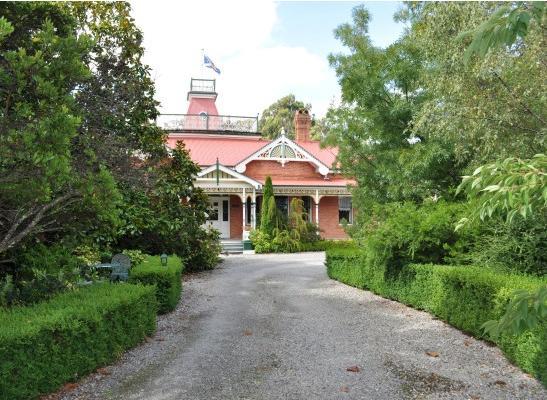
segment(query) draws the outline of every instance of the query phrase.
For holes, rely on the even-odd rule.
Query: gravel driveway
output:
[[[217,270],[186,277],[182,301],[177,310],[159,318],[157,334],[146,343],[126,353],[120,361],[83,380],[75,389],[50,397],[65,399],[138,399],[157,400],[178,399],[528,399],[547,399],[547,393],[538,382],[510,364],[498,349],[468,336],[425,313],[328,279],[325,272],[323,252],[284,255],[228,256]]]

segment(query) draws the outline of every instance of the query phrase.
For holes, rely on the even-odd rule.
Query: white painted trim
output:
[[[280,136],[280,137],[261,148],[246,158],[241,161],[235,166],[235,170],[240,173],[245,172],[247,163],[256,160],[272,160],[280,162],[284,165],[287,162],[308,162],[315,165],[316,169],[321,175],[325,176],[330,172],[330,168],[312,155],[306,150],[295,142],[283,135]],[[306,158],[302,159],[298,158],[285,158],[279,157],[259,158],[260,155],[270,150],[283,143],[293,149],[293,151],[302,153]]]
[[[260,189],[263,185],[261,183],[255,180],[237,172],[229,168],[219,164],[219,170],[234,177],[236,179],[229,179],[229,182],[233,182],[234,180],[238,180],[243,181],[247,183],[256,189]],[[202,178],[203,176],[208,174],[208,173],[216,171],[216,163],[204,169],[197,174],[197,178],[202,181],[208,181],[212,178]],[[211,179],[216,181],[216,178]],[[223,181],[220,178],[219,181]]]

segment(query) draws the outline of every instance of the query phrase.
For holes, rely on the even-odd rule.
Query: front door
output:
[[[226,239],[230,239],[230,226],[229,209],[230,211],[229,202],[229,197],[209,197],[209,201],[210,209],[208,219],[206,225],[217,230],[220,232],[221,238]]]

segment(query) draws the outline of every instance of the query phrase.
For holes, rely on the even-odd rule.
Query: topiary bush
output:
[[[482,325],[487,321],[500,318],[515,289],[533,290],[547,284],[547,279],[500,273],[475,266],[457,266],[426,264],[410,264],[402,266],[397,276],[390,274],[387,267],[379,267],[366,251],[351,249],[332,249],[327,251],[326,264],[329,277],[353,286],[370,290],[378,294],[430,312],[454,326],[478,337],[483,337]],[[547,322],[543,321],[539,326],[520,335],[503,335],[495,342],[510,360],[514,362],[525,371],[532,374],[547,385]]]
[[[32,306],[18,307],[0,311],[0,398],[14,400],[36,398],[40,395],[52,392],[68,381],[73,381],[114,360],[122,353],[140,342],[155,331],[157,303],[153,288],[140,285],[103,283],[81,288],[77,290],[60,294],[49,300]]]
[[[146,256],[142,262],[134,267],[130,270],[129,283],[139,283],[147,285],[154,285],[156,288],[156,296],[158,303],[158,313],[163,314],[175,309],[181,297],[182,285],[181,277],[183,269],[183,265],[179,257],[172,255],[168,257],[166,266],[161,265],[161,260],[159,256]]]

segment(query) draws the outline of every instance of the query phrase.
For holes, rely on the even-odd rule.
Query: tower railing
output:
[[[252,133],[258,132],[258,116],[254,117],[241,116],[221,115],[193,114],[160,114],[156,120],[156,124],[160,127],[168,131],[208,131],[229,132]]]
[[[190,87],[190,91],[201,92],[209,92],[214,93],[216,90],[216,80],[214,79],[200,79],[192,78],[191,80]]]

